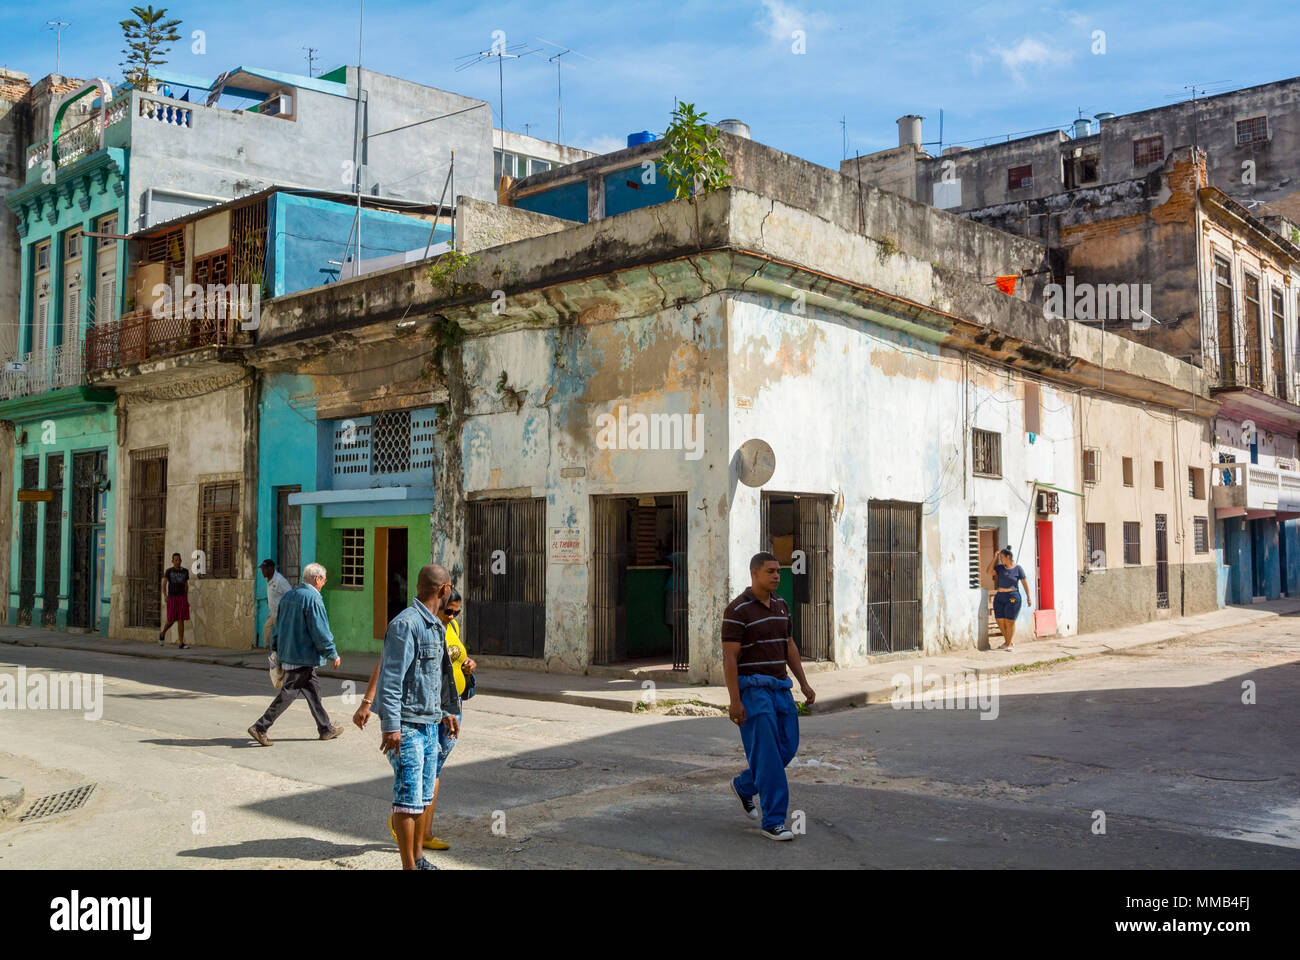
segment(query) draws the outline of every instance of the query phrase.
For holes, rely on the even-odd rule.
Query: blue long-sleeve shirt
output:
[[[399,731],[402,724],[436,724],[447,714],[458,714],[460,710],[452,665],[446,649],[444,626],[418,599],[389,623],[385,636],[374,710],[380,716],[382,733]]]

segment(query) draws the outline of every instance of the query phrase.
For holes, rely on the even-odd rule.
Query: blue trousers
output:
[[[757,675],[738,677],[742,703],[746,712],[746,721],[741,727],[741,736],[749,767],[733,780],[737,792],[743,797],[752,798],[756,792],[759,796],[763,829],[773,829],[785,823],[789,797],[785,768],[797,752],[799,737],[797,708],[791,693],[792,679]]]

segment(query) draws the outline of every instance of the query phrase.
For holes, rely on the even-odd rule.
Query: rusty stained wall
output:
[[[186,642],[238,649],[252,647],[255,629],[255,574],[257,430],[255,420],[256,400],[251,376],[240,379],[238,369],[208,379],[173,385],[148,397],[119,395],[119,408],[125,407],[124,419],[119,420],[114,510],[121,519],[114,529],[109,637],[148,640],[157,637],[152,629],[127,627],[127,582],[130,555],[131,451],[165,445],[168,458],[165,557],[163,566],[170,566],[172,552],[181,552],[183,563],[193,571],[192,553],[199,549],[199,500],[201,483],[228,480],[239,480],[240,513],[236,539],[237,577],[228,579],[190,578],[191,621],[186,626]],[[162,609],[160,584],[152,591]],[[175,627],[168,637],[174,642]]]
[[[433,552],[457,574],[463,570],[463,506],[445,493],[447,483],[462,485],[467,496],[545,496],[547,526],[579,529],[588,559],[593,547],[591,498],[598,495],[687,493],[691,679],[722,678],[713,647],[729,586],[717,573],[724,568],[726,514],[725,347],[721,296],[712,296],[684,305],[611,321],[620,304],[590,304],[577,323],[548,329],[523,330],[468,340],[453,359],[459,369],[449,378],[451,435],[441,448],[434,476],[443,508],[433,523]],[[550,563],[547,569],[545,670],[580,671],[590,662],[592,586],[589,564]],[[630,413],[701,415],[702,440],[699,459],[687,459],[687,450],[610,450],[597,448],[597,417],[605,412],[616,416],[621,405]]]
[[[1043,386],[1044,433],[1032,446],[1023,441],[1021,375],[996,371],[973,376],[970,386],[970,423],[1004,432],[1004,480],[963,483],[965,432],[963,428],[963,363],[961,354],[810,306],[806,317],[793,312],[789,304],[763,296],[743,295],[733,298],[728,327],[733,359],[728,398],[731,450],[757,436],[773,446],[777,467],[765,490],[832,496],[833,660],[842,667],[862,664],[868,659],[868,506],[871,499],[922,503],[922,639],[926,652],[976,647],[979,637],[981,593],[968,586],[967,525],[970,514],[1007,517],[1016,544],[1029,507],[1029,479],[1071,485],[1073,420],[1067,393]],[[733,477],[729,568],[733,586],[748,582],[747,561],[759,541],[761,490],[739,485]],[[1073,634],[1076,617],[1072,587],[1074,542],[1070,507],[1064,503],[1055,538],[1059,632]],[[1031,526],[1020,562],[1033,571]]]
[[[1076,284],[1151,284],[1151,313],[1160,323],[1151,323],[1146,330],[1136,329],[1133,322],[1113,321],[1106,323],[1106,329],[1174,356],[1194,355],[1199,362],[1202,350],[1198,310],[1196,190],[1204,178],[1203,165],[1194,164],[1186,151],[1170,159],[1166,167],[1164,188],[1153,197],[1148,211],[1060,228],[1059,243],[1066,249],[1065,275],[1072,275]]]

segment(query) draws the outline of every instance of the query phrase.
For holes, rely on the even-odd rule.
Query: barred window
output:
[[[1007,189],[1013,190],[1031,186],[1033,182],[1032,171],[1032,164],[1027,164],[1014,167],[1008,168],[1008,178]]]
[[[1202,469],[1188,467],[1188,480],[1189,496],[1194,499],[1205,499],[1204,480]]]
[[[1099,476],[1099,470],[1100,452],[1098,448],[1085,448],[1083,456],[1083,480],[1085,484],[1097,484]]]
[[[236,577],[236,552],[235,535],[239,502],[239,481],[226,481],[201,485],[200,493],[200,514],[199,549],[203,551],[206,566],[205,576],[209,578],[231,579]]]
[[[1105,523],[1085,523],[1085,533],[1087,553],[1086,565],[1089,570],[1106,569],[1106,560]]]
[[[411,457],[411,416],[409,411],[399,411],[380,414],[375,417],[371,440],[371,450],[372,474],[404,473],[410,469]]]
[[[1268,127],[1266,114],[1243,120],[1236,121],[1236,144],[1241,145],[1268,140]]]
[[[972,472],[976,475],[997,478],[1001,478],[1001,465],[1000,434],[978,429],[972,429]]]
[[[344,587],[364,588],[365,549],[365,532],[363,528],[344,528],[342,532],[342,549],[340,569],[340,585]]]
[[[1200,554],[1208,552],[1208,518],[1204,517],[1196,517],[1194,520],[1194,552]]]
[[[1129,564],[1140,564],[1140,534],[1141,524],[1137,522],[1124,522],[1123,526],[1124,546],[1124,563]]]
[[[1163,134],[1151,137],[1135,139],[1133,143],[1133,162],[1135,167],[1163,161],[1165,156],[1163,138]]]

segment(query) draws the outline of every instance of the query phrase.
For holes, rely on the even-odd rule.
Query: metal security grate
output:
[[[403,473],[411,469],[411,415],[408,410],[381,414],[375,418],[371,448],[373,474],[390,474]]]
[[[341,531],[342,539],[340,585],[346,587],[364,587],[365,553],[365,528],[346,528]]]
[[[17,818],[21,822],[43,819],[79,809],[84,805],[96,787],[93,782],[65,791],[36,799],[27,811]]]
[[[996,478],[1001,477],[1001,434],[994,432],[977,429],[972,429],[972,472],[976,475]]]

